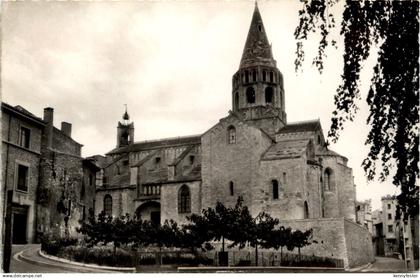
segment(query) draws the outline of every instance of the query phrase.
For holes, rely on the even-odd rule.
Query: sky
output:
[[[12,105],[20,105],[41,118],[45,107],[54,107],[54,125],[60,128],[62,120],[73,124],[72,137],[84,145],[82,155],[104,154],[116,146],[116,128],[127,103],[129,116],[135,127],[135,141],[149,140],[203,133],[228,114],[231,107],[231,78],[238,68],[254,8],[254,1],[190,1],[36,2],[2,2],[2,49],[1,64],[2,100]],[[298,12],[302,4],[295,0],[274,1],[259,1],[258,5],[277,65],[284,77],[287,118],[289,122],[320,119],[325,135],[329,130],[331,114],[334,109],[333,96],[339,84],[343,65],[343,40],[333,31],[339,45],[337,49],[329,48],[322,75],[310,64],[317,50],[318,37],[314,35],[304,43],[306,58],[301,71],[295,73],[294,66],[296,43],[293,33],[298,23]],[[329,148],[349,158],[348,164],[353,170],[358,200],[372,199],[373,209],[381,209],[380,196],[398,193],[390,179],[384,183],[374,181],[368,183],[361,165],[369,150],[364,144],[369,128],[366,124],[368,107],[365,101],[375,59],[373,54],[366,62],[362,72],[360,108],[354,122],[347,122],[339,140]],[[339,18],[342,11],[338,6],[333,12]]]

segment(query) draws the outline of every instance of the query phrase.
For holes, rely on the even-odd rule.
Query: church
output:
[[[356,190],[351,169],[347,165],[347,158],[329,149],[319,120],[310,120],[303,122],[288,122],[285,104],[286,93],[283,84],[283,76],[277,67],[259,9],[256,4],[239,67],[232,77],[232,109],[215,125],[200,135],[135,142],[134,137],[134,126],[126,110],[117,128],[116,147],[99,160],[102,168],[96,192],[95,214],[105,211],[109,215],[117,216],[128,213],[156,223],[161,223],[170,218],[181,224],[186,222],[186,216],[192,213],[200,213],[202,209],[213,207],[218,200],[228,206],[233,206],[241,195],[253,216],[261,212],[266,212],[279,219],[282,225],[302,230],[312,228],[318,244],[305,247],[301,252],[313,255],[344,259],[345,268],[363,264],[373,261],[370,233],[366,228],[356,223]]]

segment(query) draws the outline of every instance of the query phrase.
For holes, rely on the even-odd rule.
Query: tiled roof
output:
[[[300,157],[302,153],[306,150],[308,143],[309,139],[299,139],[297,140],[291,140],[278,142],[270,147],[264,155],[263,154],[262,160],[266,160],[279,159],[287,158]]]
[[[278,131],[278,134],[291,133],[301,132],[316,131],[320,126],[320,121],[318,120],[312,120],[310,121],[301,122],[291,123],[287,124],[287,125]]]
[[[201,135],[192,135],[194,136],[179,137],[156,140],[137,142],[129,146],[118,148],[116,148],[107,154],[116,154],[132,152],[146,150],[161,148],[168,147],[188,145],[197,144],[201,144]]]

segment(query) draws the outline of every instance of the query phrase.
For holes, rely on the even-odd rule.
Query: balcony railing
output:
[[[160,195],[160,185],[143,185],[139,188],[138,197],[142,199],[147,198],[158,198]]]

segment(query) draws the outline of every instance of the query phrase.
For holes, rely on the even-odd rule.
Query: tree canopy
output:
[[[374,49],[379,49],[377,59],[366,100],[371,110],[367,119],[370,130],[365,142],[371,149],[362,164],[368,179],[372,180],[378,175],[381,182],[387,178],[395,166],[395,173],[393,177],[393,184],[401,188],[401,193],[398,197],[399,206],[402,211],[411,215],[418,214],[419,192],[415,182],[419,175],[419,115],[418,111],[419,91],[419,44],[418,40],[419,28],[419,1],[357,1],[347,0],[344,5],[344,9],[341,25],[341,34],[344,38],[344,61],[341,84],[337,89],[334,99],[335,109],[332,114],[332,122],[328,135],[333,142],[337,141],[346,120],[352,121],[358,109],[357,101],[361,99],[360,88],[360,71],[364,62]],[[329,12],[342,1],[335,0],[326,0],[324,1],[305,1],[299,13],[300,20],[295,32],[297,43],[296,71],[300,68],[304,60],[303,42],[308,39],[308,35],[313,32],[319,32],[321,36],[316,57],[312,62],[322,74],[323,60],[326,56],[326,50],[329,45],[337,45],[331,37],[331,31],[336,25],[335,15]]]

